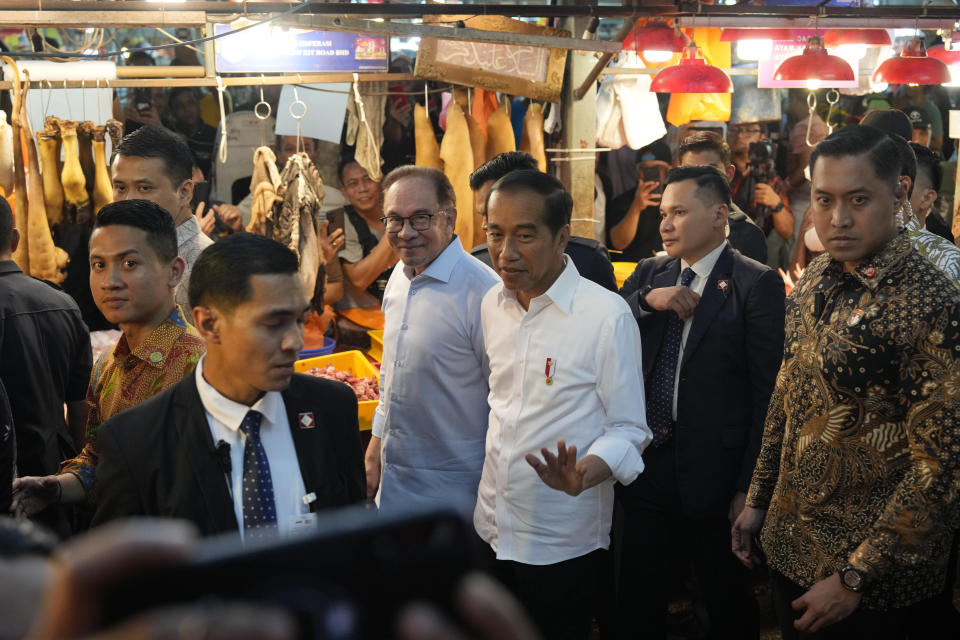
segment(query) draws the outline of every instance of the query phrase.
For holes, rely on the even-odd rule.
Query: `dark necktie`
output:
[[[243,496],[242,508],[245,537],[256,537],[265,533],[273,533],[276,529],[277,518],[270,467],[260,436],[262,415],[259,411],[249,410],[239,428],[245,437],[242,484]]]
[[[671,311],[664,334],[660,349],[646,388],[647,392],[647,422],[653,434],[652,446],[659,446],[671,436],[673,417],[673,400],[676,370],[678,364],[684,321],[675,313]],[[684,269],[681,275],[681,286],[689,286],[696,274],[690,267]]]

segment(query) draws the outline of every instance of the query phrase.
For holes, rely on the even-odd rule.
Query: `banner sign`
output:
[[[388,37],[278,27],[266,24],[215,40],[216,48],[216,69],[218,73],[297,72],[305,73],[326,72],[388,72]],[[215,35],[228,34],[234,29],[230,25],[218,23],[214,25]]]

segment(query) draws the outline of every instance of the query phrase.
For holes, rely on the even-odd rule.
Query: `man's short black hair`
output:
[[[916,158],[917,170],[918,175],[922,170],[930,182],[932,188],[939,193],[942,185],[943,171],[939,154],[925,146],[914,142],[909,142],[909,147],[913,151]],[[0,228],[0,233],[2,233],[2,228]]]
[[[430,167],[411,165],[403,165],[392,170],[386,175],[381,184],[381,197],[385,197],[386,193],[392,185],[404,178],[417,178],[429,181],[433,184],[438,204],[443,208],[456,206],[456,198],[454,189],[448,178],[442,171]]]
[[[13,214],[10,206],[6,199],[0,197],[0,255],[9,251],[12,239],[12,234],[14,226]]]
[[[866,154],[875,174],[879,179],[893,183],[902,175],[909,175],[903,171],[910,168],[902,166],[908,159],[903,156],[900,147],[891,136],[876,128],[864,125],[848,125],[835,131],[816,146],[811,154],[809,166],[812,177],[817,160],[821,157],[838,158]]]
[[[355,163],[362,167],[357,160],[355,156],[349,155],[341,158],[341,159],[337,167],[337,174],[339,182],[343,185],[343,175],[346,168],[351,164]]]
[[[516,151],[502,152],[489,160],[472,172],[469,178],[469,185],[472,191],[476,191],[489,181],[496,181],[512,171],[523,170],[538,170],[537,161],[530,155],[524,152]]]
[[[678,161],[682,162],[683,156],[687,153],[713,152],[719,156],[721,163],[725,168],[730,166],[732,162],[732,153],[729,145],[719,133],[707,130],[698,130],[684,138],[680,143],[677,155]]]
[[[517,192],[526,190],[535,192],[544,200],[543,212],[545,223],[555,236],[565,225],[570,223],[573,206],[572,198],[560,181],[551,175],[537,170],[524,169],[509,172],[494,183],[487,197],[487,207],[492,196],[495,192]]]
[[[173,218],[167,210],[152,201],[137,199],[115,201],[102,207],[94,220],[94,229],[110,226],[127,226],[137,228],[146,232],[149,246],[163,263],[174,261],[178,254],[176,230]]]
[[[298,258],[294,252],[274,240],[252,233],[234,233],[206,248],[199,256],[191,271],[188,293],[190,307],[212,306],[228,312],[249,299],[252,294],[251,275],[295,274],[299,272]]]
[[[151,125],[146,125],[125,136],[117,148],[117,154],[126,157],[161,158],[164,162],[166,175],[176,189],[185,181],[191,179],[194,162],[194,158],[187,145],[180,136],[162,127]]]
[[[722,173],[715,167],[711,165],[698,165],[696,166],[674,167],[666,174],[665,186],[675,182],[693,180],[696,185],[696,196],[705,203],[712,204],[718,202],[726,205],[729,209],[731,205],[731,191],[726,175]],[[707,195],[713,197],[708,203]]]

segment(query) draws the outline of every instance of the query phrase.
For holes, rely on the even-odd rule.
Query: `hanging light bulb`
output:
[[[660,93],[733,93],[733,85],[728,75],[720,68],[707,64],[703,58],[698,56],[699,50],[695,43],[691,43],[685,50],[683,56],[677,65],[662,69],[651,82],[650,91]]]
[[[810,36],[807,41],[806,46],[802,54],[793,56],[783,61],[776,70],[774,74],[774,79],[781,81],[806,82],[807,87],[813,90],[822,86],[830,86],[830,83],[855,81],[855,76],[850,64],[838,56],[830,55],[823,46],[823,39],[817,36]]]

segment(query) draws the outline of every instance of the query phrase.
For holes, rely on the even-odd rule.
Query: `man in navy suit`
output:
[[[94,525],[123,516],[144,515],[182,518],[194,522],[204,535],[237,530],[245,538],[288,533],[310,525],[316,510],[363,501],[366,491],[355,394],[344,384],[294,373],[294,363],[303,344],[303,322],[309,306],[300,278],[297,256],[281,244],[253,234],[234,234],[207,248],[196,261],[188,290],[194,321],[208,348],[193,372],[171,388],[102,424],[99,434],[98,494]]]
[[[742,509],[761,440],[762,427],[781,357],[784,337],[784,284],[776,272],[731,248],[724,235],[732,200],[726,177],[711,165],[674,168],[667,175],[662,201],[660,230],[668,256],[642,260],[620,290],[637,318],[641,333],[648,422],[655,440],[644,453],[645,470],[631,485],[619,487],[618,498],[623,510],[619,587],[617,596],[618,626],[621,637],[665,638],[666,607],[670,586],[692,565],[709,617],[711,638],[756,638],[759,631],[747,574],[730,553],[730,525]]]

